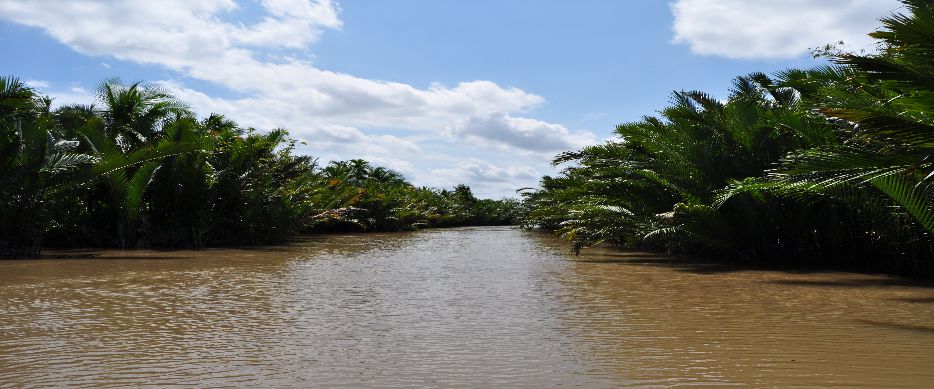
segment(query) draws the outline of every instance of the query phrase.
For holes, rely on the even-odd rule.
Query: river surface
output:
[[[506,228],[467,228],[406,233],[304,237],[291,245],[269,248],[186,251],[70,252],[70,258],[0,262],[0,387],[246,386],[261,387],[661,387],[698,386],[931,387],[934,383],[934,289],[884,277],[832,272],[804,273],[740,270],[680,261],[647,254],[594,250],[573,257],[563,243],[543,234]]]

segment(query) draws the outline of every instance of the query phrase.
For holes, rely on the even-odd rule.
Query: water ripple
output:
[[[925,386],[934,380],[934,293],[932,289],[894,283],[885,278],[841,273],[800,274],[759,271],[717,271],[653,255],[593,250],[579,257],[569,255],[564,245],[542,235],[505,228],[472,228],[411,233],[307,237],[287,247],[237,250],[102,252],[99,258],[3,262],[0,271],[0,387],[238,386],[243,387],[615,387],[734,386]]]

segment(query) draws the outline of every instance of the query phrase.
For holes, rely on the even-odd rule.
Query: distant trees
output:
[[[200,247],[211,245],[268,244],[281,241],[297,233],[341,229],[393,231],[423,227],[514,222],[516,202],[490,201],[495,207],[465,204],[460,198],[434,189],[413,187],[397,172],[361,160],[339,161],[320,169],[313,158],[294,154],[295,141],[281,128],[264,133],[240,126],[217,113],[199,120],[192,111],[164,90],[140,83],[124,84],[115,79],[106,81],[98,88],[100,106],[71,105],[52,109],[50,101],[13,76],[0,78],[0,257],[35,255],[42,245],[141,247]]]
[[[555,164],[572,163],[557,177],[543,177],[540,189],[525,192],[526,225],[554,229],[573,242],[575,249],[603,242],[636,247],[652,247],[683,253],[756,262],[853,264],[922,277],[934,277],[934,185],[934,137],[934,83],[934,9],[928,1],[904,0],[910,14],[882,18],[884,30],[871,34],[881,41],[882,52],[866,55],[836,54],[833,65],[810,70],[788,70],[771,77],[758,73],[736,79],[727,101],[718,101],[700,92],[676,92],[671,105],[656,116],[617,127],[619,140],[558,155]]]
[[[333,230],[357,229],[364,230],[404,230],[433,226],[444,227],[468,225],[507,225],[517,223],[519,202],[512,200],[477,200],[472,194],[470,188],[460,184],[452,191],[416,187],[405,181],[401,174],[386,168],[374,167],[364,160],[334,161],[321,170],[318,197],[317,204],[328,204],[312,220],[313,226],[318,229]]]

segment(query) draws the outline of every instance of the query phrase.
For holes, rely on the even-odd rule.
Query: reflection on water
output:
[[[747,384],[753,386],[926,386],[934,380],[934,289],[907,285],[894,279],[842,273],[801,274],[733,269],[685,263],[657,256],[594,250],[577,257],[567,254],[566,247],[544,235],[503,228],[465,229],[409,233],[310,237],[284,247],[233,250],[116,252],[72,253],[65,259],[0,262],[0,384],[39,386],[138,386],[142,385],[380,387],[590,386],[595,387]]]

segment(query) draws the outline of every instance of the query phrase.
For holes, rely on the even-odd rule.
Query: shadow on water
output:
[[[699,274],[712,274],[725,273],[746,270],[742,267],[731,264],[698,261],[682,258],[672,257],[658,254],[642,253],[620,254],[601,254],[597,257],[589,256],[582,258],[574,258],[573,261],[579,263],[608,264],[621,264],[665,267],[687,272]]]
[[[899,297],[897,298],[893,298],[890,300],[895,301],[911,303],[919,303],[934,304],[934,297]]]
[[[134,259],[157,260],[176,260],[196,258],[200,256],[208,257],[223,251],[236,251],[244,253],[262,253],[266,254],[285,253],[292,253],[308,244],[303,240],[271,246],[246,246],[224,247],[190,248],[144,248],[136,249],[102,248],[52,248],[46,249],[36,258],[16,258],[12,260],[58,260],[81,259],[116,260],[130,260]]]
[[[63,253],[57,252],[53,254],[44,254],[37,258],[30,258],[33,260],[71,260],[92,259],[105,261],[110,260],[136,260],[140,259],[151,260],[176,260],[189,258],[189,256],[175,255],[148,255],[144,256],[137,254],[136,256],[132,250],[128,250],[124,255],[113,255],[113,252],[104,253],[100,251],[85,253]],[[152,251],[148,249],[146,251]]]
[[[770,283],[782,285],[805,286],[843,287],[847,288],[858,287],[898,286],[926,286],[930,287],[931,285],[915,281],[893,278],[854,278],[843,280],[778,280],[770,281]]]
[[[915,332],[929,334],[934,334],[934,326],[929,326],[905,324],[900,323],[877,321],[879,320],[857,319],[856,322],[863,324],[891,329],[910,331]]]
[[[843,287],[866,287],[905,286],[934,288],[934,283],[917,280],[898,278],[854,268],[834,268],[800,265],[783,266],[777,265],[756,265],[731,262],[721,262],[640,251],[630,251],[611,248],[592,248],[584,251],[581,255],[570,258],[575,262],[582,263],[654,266],[663,267],[693,274],[708,275],[742,272],[776,272],[793,275],[835,274],[852,273],[853,278],[833,280],[792,279],[772,280],[767,282],[781,285]],[[920,301],[905,301],[908,302],[927,302],[934,303],[934,299]]]
[[[40,261],[45,262],[79,260],[112,261],[133,260],[169,261],[233,257],[261,257],[274,259],[286,256],[304,256],[311,252],[320,252],[334,255],[339,254],[349,255],[363,251],[382,249],[391,249],[403,247],[418,235],[410,232],[373,232],[364,234],[310,234],[296,236],[283,243],[275,245],[230,246],[195,248],[162,248],[158,247],[144,248],[71,248],[49,247],[44,248],[38,257],[3,258],[0,262]]]

